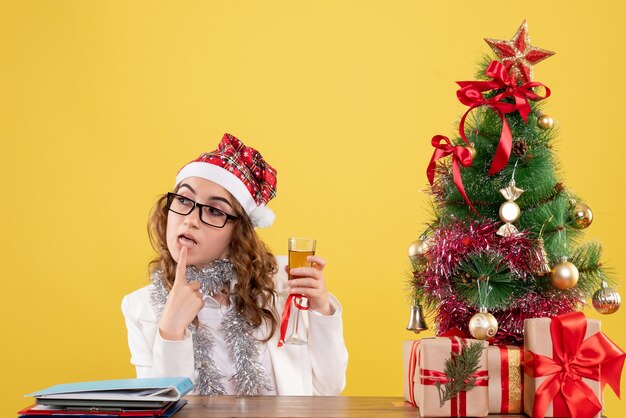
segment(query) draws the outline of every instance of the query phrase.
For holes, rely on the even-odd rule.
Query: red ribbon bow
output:
[[[449,155],[452,155],[452,167],[454,183],[462,196],[474,213],[479,214],[472,205],[465,191],[461,177],[459,164],[465,167],[472,166],[472,159],[470,150],[463,146],[453,146],[449,138],[442,135],[437,135],[432,138],[432,144],[435,149],[427,169],[427,177],[432,187],[436,169],[436,161]],[[443,139],[444,143],[441,142]]]
[[[525,123],[531,110],[529,100],[535,101],[544,99],[550,96],[550,89],[539,82],[529,82],[518,86],[515,77],[511,77],[503,64],[497,61],[491,61],[485,73],[493,80],[483,81],[462,81],[456,83],[462,88],[457,91],[457,98],[464,104],[470,107],[462,117],[459,127],[459,132],[462,139],[469,145],[465,132],[465,119],[474,108],[487,105],[499,114],[503,123],[499,144],[489,170],[489,175],[495,174],[503,169],[508,163],[512,147],[512,134],[505,115],[518,110]],[[483,92],[504,89],[504,91],[489,99],[484,98]],[[533,88],[542,86],[545,90],[545,97],[534,93]],[[514,103],[503,102],[502,100],[509,97],[514,98]]]
[[[291,294],[287,298],[284,307],[281,319],[280,330],[280,334],[279,338],[278,347],[280,347],[284,344],[284,340],[286,335],[289,319],[291,315],[291,306],[293,301],[297,309],[302,310],[307,310],[310,308],[307,306],[302,304],[297,300],[304,297],[303,295]]]
[[[526,373],[533,377],[547,376],[546,380],[536,389],[533,418],[543,417],[548,406],[553,402],[554,416],[570,416],[574,418],[592,417],[603,409],[600,401],[590,387],[582,381],[582,377],[600,381],[602,391],[608,382],[619,398],[621,373],[626,354],[603,333],[599,332],[584,340],[587,324],[585,316],[580,311],[553,318],[550,326],[553,346],[553,358],[548,357],[528,351],[524,363]]]

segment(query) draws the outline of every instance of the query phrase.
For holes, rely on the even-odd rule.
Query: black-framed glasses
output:
[[[187,197],[173,193],[167,193],[167,199],[166,206],[168,210],[180,215],[188,215],[192,213],[196,207],[199,209],[200,219],[204,224],[219,228],[223,228],[229,220],[236,221],[238,218],[212,206],[198,203]]]

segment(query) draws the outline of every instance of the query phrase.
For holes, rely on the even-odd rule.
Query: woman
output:
[[[265,206],[276,194],[276,172],[255,149],[246,146],[231,134],[225,134],[217,149],[185,165],[177,174],[175,190],[162,196],[153,209],[149,223],[151,240],[158,254],[150,265],[152,283],[124,297],[121,307],[126,320],[131,359],[139,377],[188,376],[195,382],[195,394],[286,395],[339,395],[345,386],[347,351],[344,343],[340,304],[326,289],[323,271],[327,261],[317,256],[308,257],[313,266],[287,269],[284,258],[275,258],[253,228],[271,226],[275,215]],[[289,293],[308,297],[310,310],[302,313],[308,334],[308,344],[279,346],[279,319]],[[287,271],[295,278],[287,281]]]

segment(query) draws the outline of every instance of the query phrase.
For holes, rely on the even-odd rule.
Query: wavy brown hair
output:
[[[238,278],[233,293],[236,296],[234,306],[253,327],[257,328],[264,322],[268,323],[269,331],[268,336],[262,341],[267,342],[277,330],[278,320],[275,307],[276,295],[273,278],[278,269],[276,259],[269,249],[257,234],[243,208],[235,198],[230,200],[238,218],[235,222],[232,238],[229,247],[229,258],[233,265]],[[164,284],[169,293],[174,282],[177,262],[173,259],[167,247],[166,234],[168,211],[166,207],[167,193],[158,199],[151,212],[148,223],[148,232],[151,244],[157,253],[156,257],[149,263],[149,271],[162,270]],[[198,326],[198,317],[193,320],[194,325]]]

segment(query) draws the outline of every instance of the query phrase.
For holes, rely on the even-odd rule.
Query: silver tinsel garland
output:
[[[259,360],[259,350],[253,334],[254,328],[237,310],[232,302],[221,323],[230,352],[230,356],[234,363],[236,372],[231,378],[236,384],[238,395],[260,395],[272,389],[264,369]],[[221,382],[224,377],[220,372],[212,357],[214,346],[214,338],[209,329],[201,324],[197,328],[191,323],[189,329],[192,335],[194,351],[194,363],[196,375],[195,384],[195,393],[202,395],[222,395],[227,393]],[[186,273],[187,281],[200,281],[200,290],[203,295],[214,295],[224,290],[226,286],[237,281],[233,264],[228,260],[216,260],[208,266],[199,268],[191,266],[187,268]],[[154,286],[151,296],[153,306],[160,319],[168,296],[161,271],[157,270],[152,273],[151,279]]]

